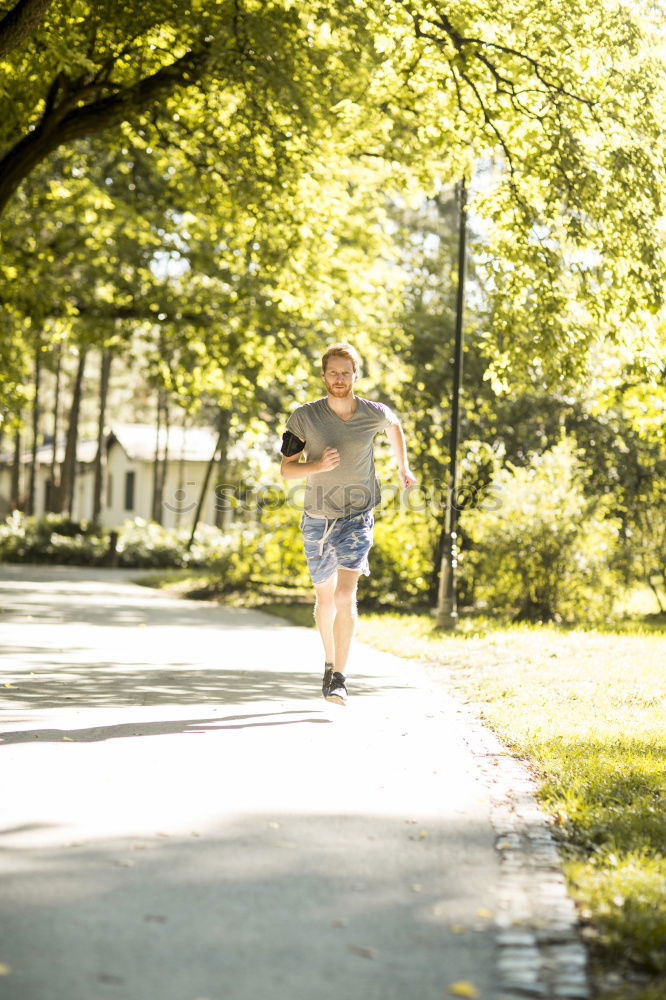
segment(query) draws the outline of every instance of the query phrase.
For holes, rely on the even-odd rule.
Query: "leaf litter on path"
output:
[[[461,980],[449,984],[448,991],[453,996],[468,998],[476,998],[480,994],[477,988],[472,982],[465,980]]]
[[[377,955],[377,950],[373,948],[369,947],[353,945],[349,945],[349,950],[356,955],[369,959],[374,959]]]

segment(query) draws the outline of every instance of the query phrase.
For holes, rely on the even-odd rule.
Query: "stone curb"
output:
[[[550,820],[539,806],[536,797],[536,783],[526,764],[511,753],[506,746],[469,711],[458,704],[458,712],[464,722],[463,737],[477,761],[490,797],[492,824],[496,834],[495,845],[500,857],[499,909],[495,919],[499,977],[497,1000],[589,1000],[591,992],[587,969],[587,953],[581,937],[576,907],[567,890],[560,854],[550,828]]]

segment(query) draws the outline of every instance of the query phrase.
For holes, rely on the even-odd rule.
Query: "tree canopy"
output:
[[[278,342],[295,357],[325,336],[390,333],[401,282],[392,255],[391,205],[413,204],[459,179],[485,173],[472,207],[481,223],[473,250],[488,305],[486,336],[487,373],[498,391],[539,378],[546,387],[583,370],[591,342],[610,335],[633,345],[656,343],[663,300],[664,74],[655,12],[614,1],[484,4],[468,0],[452,9],[424,0],[366,0],[357,4],[244,0],[105,3],[24,1],[5,11],[0,22],[3,101],[7,110],[0,126],[0,181],[5,299],[3,362],[5,399],[20,385],[26,331],[44,321],[35,297],[76,321],[106,311],[137,320],[152,316],[180,325],[180,335],[202,346],[210,369],[232,355],[249,368]],[[118,232],[120,257],[142,261],[138,269],[112,264],[108,228]],[[84,258],[73,272],[58,245],[67,232]]]

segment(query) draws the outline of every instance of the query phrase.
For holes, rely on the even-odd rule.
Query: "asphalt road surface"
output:
[[[487,795],[451,700],[415,665],[357,644],[350,665],[349,702],[345,708],[324,702],[319,691],[323,662],[317,633],[256,612],[180,600],[133,584],[131,572],[0,565],[0,999],[13,1000],[439,1000],[456,992],[497,1000],[494,922],[499,872]]]

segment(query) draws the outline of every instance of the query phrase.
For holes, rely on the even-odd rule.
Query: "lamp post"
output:
[[[462,378],[463,340],[463,324],[466,256],[467,206],[467,190],[464,177],[457,186],[459,215],[458,278],[456,306],[455,340],[451,410],[449,473],[447,495],[447,502],[436,614],[436,626],[450,630],[456,627],[458,621],[456,583],[457,557],[458,553],[457,536],[457,513],[456,500],[460,397]]]

